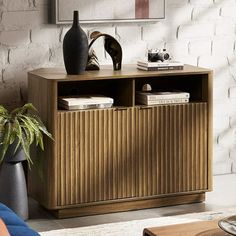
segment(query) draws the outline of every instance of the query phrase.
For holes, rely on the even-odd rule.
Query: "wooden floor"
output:
[[[164,216],[169,216],[189,213],[198,212],[203,212],[207,211],[224,209],[225,208],[236,207],[236,174],[227,175],[215,176],[213,180],[213,186],[214,191],[206,194],[206,201],[203,203],[183,205],[150,209],[134,211],[91,216],[58,220],[39,206],[36,202],[31,199],[30,202],[30,220],[28,220],[28,224],[33,228],[38,231],[45,231],[57,229],[77,227],[88,226],[100,224],[117,222],[143,219],[159,217]]]

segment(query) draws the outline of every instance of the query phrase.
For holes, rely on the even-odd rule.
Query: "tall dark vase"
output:
[[[78,11],[74,11],[73,24],[72,26],[66,34],[63,41],[63,50],[64,62],[67,73],[71,75],[82,74],[85,70],[88,58],[88,41],[87,37],[85,33],[80,26],[79,23]]]
[[[23,149],[19,148],[16,153],[14,153],[15,147],[16,142],[9,146],[3,162],[0,167],[0,202],[6,205],[14,211],[18,215],[24,220],[28,219],[28,202],[26,182],[23,168],[22,163],[25,159],[25,154]]]

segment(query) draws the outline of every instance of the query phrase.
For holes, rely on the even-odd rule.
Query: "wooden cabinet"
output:
[[[66,217],[86,215],[178,204],[204,201],[206,191],[211,190],[212,182],[211,160],[212,156],[212,72],[206,69],[185,65],[184,70],[172,71],[151,72],[139,71],[133,66],[124,66],[121,71],[113,71],[111,67],[104,67],[99,71],[87,72],[82,75],[67,76],[63,69],[39,69],[29,73],[29,102],[33,103],[39,111],[40,115],[56,140],[45,140],[45,152],[31,151],[36,163],[28,175],[29,193],[45,207],[50,210],[58,217]],[[149,83],[153,89],[179,89],[190,93],[190,102],[185,104],[174,104],[149,106],[139,105],[135,98],[135,92],[141,89],[143,85]],[[115,98],[113,108],[66,111],[58,108],[58,96],[73,94],[101,94]]]

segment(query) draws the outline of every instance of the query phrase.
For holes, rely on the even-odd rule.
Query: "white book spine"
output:
[[[150,101],[136,100],[140,103],[146,105],[158,105],[165,104],[180,103],[188,103],[189,101],[189,99],[187,98],[181,98],[177,99],[162,99],[158,100]]]
[[[190,94],[186,92],[180,93],[174,93],[174,92],[170,94],[148,94],[140,93],[142,94],[137,93],[136,96],[136,97],[144,100],[145,101],[153,101],[163,99],[182,99],[189,98],[190,96]]]
[[[147,68],[150,67],[158,67],[173,66],[183,66],[184,64],[180,62],[171,61],[167,62],[152,62],[142,61],[138,61],[137,64],[138,66],[147,67]]]
[[[173,70],[183,70],[184,67],[182,66],[168,66],[152,67],[146,67],[138,65],[137,64],[137,68],[141,70],[150,71],[158,71]]]

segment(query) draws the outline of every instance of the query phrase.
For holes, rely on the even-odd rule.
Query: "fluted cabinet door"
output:
[[[144,107],[136,108],[135,113],[135,134],[137,147],[136,150],[136,177],[137,181],[136,190],[136,195],[139,197],[196,191],[208,189],[208,174],[207,133],[207,103],[188,103],[190,104],[170,105],[164,105],[153,107]]]
[[[77,204],[126,198],[135,196],[135,190],[134,155],[134,108],[128,108],[123,110],[112,109],[96,110],[90,110],[70,112],[58,112],[58,142],[60,142],[58,146],[58,164],[57,169],[58,181],[57,185],[58,197],[58,205],[61,206],[71,204]]]

